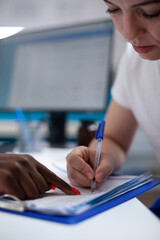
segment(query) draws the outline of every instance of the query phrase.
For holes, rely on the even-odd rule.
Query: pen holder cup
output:
[[[32,121],[34,122],[27,123],[27,129],[28,133],[27,134],[23,131],[21,126],[19,124],[19,132],[18,136],[17,145],[18,151],[23,152],[29,153],[34,151],[39,152],[42,148],[42,129],[41,122],[36,121]]]

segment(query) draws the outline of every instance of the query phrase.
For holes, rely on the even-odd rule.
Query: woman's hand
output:
[[[106,178],[113,172],[113,168],[112,163],[108,156],[104,153],[102,151],[99,166],[98,166],[96,171],[94,174],[93,168],[95,156],[96,151],[92,149],[84,146],[80,146],[75,148],[68,154],[66,158],[67,162],[67,167],[68,177],[71,183],[72,184],[79,187],[87,187],[91,186],[91,183],[95,176],[95,181],[99,184],[103,183]]]
[[[14,154],[0,154],[0,194],[10,194],[14,195],[20,199],[31,199],[35,198],[44,193],[51,188],[52,185],[60,189],[67,194],[75,195],[75,193],[69,185],[57,176],[51,171],[43,165],[37,161],[30,155]]]

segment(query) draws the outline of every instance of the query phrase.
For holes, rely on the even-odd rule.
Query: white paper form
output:
[[[130,180],[134,178],[130,176],[121,176],[121,178],[117,177],[112,177],[108,178],[102,187],[96,189],[94,193],[91,193],[91,192],[90,188],[78,188],[78,189],[81,193],[81,195],[67,195],[59,190],[60,189],[51,190],[44,194],[41,198],[34,200],[24,201],[27,205],[27,209],[53,215],[55,214],[60,215],[73,215],[77,213],[82,212],[85,210],[90,208],[91,207],[85,204],[82,203],[86,203],[91,200],[96,198],[97,197],[102,195],[107,192],[124,183],[129,181]],[[66,180],[66,177],[60,177]],[[83,205],[83,208],[80,207]]]
[[[146,174],[146,175],[138,177],[138,179],[134,176],[120,175],[122,176],[111,176],[107,179],[101,187],[97,187],[94,193],[91,193],[90,188],[77,188],[81,193],[81,195],[67,195],[58,189],[52,190],[49,191],[39,198],[35,200],[30,200],[25,202],[27,209],[53,215],[72,215],[77,214],[96,206],[128,191],[135,188],[143,183],[143,181],[151,181],[150,175]],[[48,153],[47,159],[47,164],[50,169],[60,177],[64,180],[69,183],[67,176],[66,165],[65,158],[60,160],[58,154],[64,155],[66,156],[67,150],[64,151],[63,154],[57,150],[57,161],[54,159],[52,153],[50,158]],[[43,154],[41,154],[44,163],[45,156],[45,151],[43,156]]]

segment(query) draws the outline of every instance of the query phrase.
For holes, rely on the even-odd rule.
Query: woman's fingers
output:
[[[101,153],[100,160],[99,164],[95,173],[94,172],[93,170],[94,162],[96,151],[89,148],[80,146],[80,147],[75,148],[71,153],[69,153],[66,159],[67,161],[67,165],[68,177],[71,183],[76,186],[82,187],[86,187],[90,186],[94,176],[97,183],[103,183],[104,181],[113,171],[112,161],[111,160],[107,154]]]
[[[82,187],[89,187],[91,185],[91,181],[93,181],[88,178],[89,177],[84,176],[81,172],[77,171],[76,171],[73,169],[69,168],[67,171],[68,173],[68,177],[70,181],[73,186]]]
[[[110,159],[107,155],[102,153],[101,155],[101,159],[99,164],[95,173],[95,178],[98,183],[100,183],[104,182],[104,181],[113,171],[113,167]]]
[[[92,180],[94,177],[94,173],[92,168],[87,164],[89,163],[86,163],[83,159],[78,156],[76,159],[76,157],[72,158],[73,157],[69,158],[67,156],[67,167],[68,177],[70,180],[74,179],[80,182],[81,182],[81,181],[84,176],[84,179]],[[79,179],[79,176],[81,176],[81,179]]]
[[[92,165],[92,160],[94,160],[93,156],[92,158],[93,153],[92,152],[89,148],[80,146],[74,149],[72,152],[68,154],[66,158],[67,162],[67,169],[68,177],[71,183],[76,186],[84,186],[82,187],[90,186],[91,182],[91,181],[94,177],[94,172],[91,165]]]

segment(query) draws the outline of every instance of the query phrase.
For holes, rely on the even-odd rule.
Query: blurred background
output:
[[[114,28],[108,16],[105,11],[106,7],[102,0],[83,0],[79,1],[75,0],[22,0],[0,0],[0,7],[0,123],[0,152],[7,152],[16,149],[16,151],[25,152],[39,151],[44,147],[66,147],[71,148],[78,145],[87,145],[90,140],[94,135],[98,122],[103,119],[111,98],[110,91],[116,75],[118,65],[126,43]],[[126,163],[119,173],[128,174],[137,174],[147,171],[151,171],[155,176],[160,176],[160,169],[159,164],[142,130],[138,129],[132,145],[128,154]],[[153,199],[149,198],[150,195],[139,196],[149,205]],[[154,199],[159,193],[159,188],[155,188],[152,192],[152,196]]]

